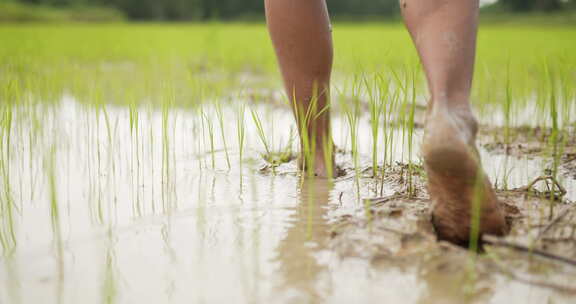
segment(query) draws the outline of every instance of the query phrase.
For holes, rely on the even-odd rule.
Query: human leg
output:
[[[428,188],[435,205],[433,212],[433,223],[440,238],[464,245],[469,243],[474,206],[479,206],[479,233],[502,234],[506,231],[505,221],[497,202],[496,195],[482,169],[475,145],[475,139],[478,127],[469,102],[474,66],[479,4],[478,0],[401,0],[401,6],[406,25],[417,49],[425,72],[431,97],[428,112],[422,150],[428,175]]]
[[[267,24],[277,56],[287,93],[291,101],[298,125],[301,139],[301,163],[318,176],[333,176],[333,147],[330,129],[330,112],[327,108],[329,104],[329,91],[333,52],[329,17],[324,0],[265,0]]]

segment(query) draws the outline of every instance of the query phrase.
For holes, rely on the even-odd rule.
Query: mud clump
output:
[[[516,189],[496,192],[511,231],[505,238],[496,238],[506,244],[514,244],[517,248],[503,246],[499,243],[485,243],[485,252],[479,255],[451,244],[437,241],[431,222],[431,203],[426,194],[424,176],[417,174],[413,176],[418,195],[412,195],[405,185],[406,176],[401,174],[403,165],[397,165],[387,173],[386,184],[401,190],[390,196],[364,199],[362,206],[352,213],[340,216],[333,224],[329,242],[330,248],[342,258],[359,258],[369,260],[373,265],[381,267],[417,268],[427,276],[453,280],[455,273],[468,271],[474,275],[469,292],[478,300],[499,276],[523,283],[549,289],[560,294],[576,294],[576,284],[568,284],[567,276],[576,279],[576,267],[556,258],[576,261],[576,207],[570,202],[562,199],[562,195],[551,196],[547,193],[533,191],[533,187],[529,185]],[[550,256],[535,254],[531,249],[546,253]]]

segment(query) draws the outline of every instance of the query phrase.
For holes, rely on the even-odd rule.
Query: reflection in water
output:
[[[325,248],[328,237],[329,227],[326,220],[327,207],[334,184],[326,179],[304,179],[300,185],[299,205],[294,208],[294,212],[290,217],[292,224],[285,237],[278,246],[278,259],[280,263],[280,272],[283,281],[281,287],[282,291],[290,297],[305,297],[305,299],[288,299],[288,302],[318,302],[322,297],[321,291],[317,283],[319,275],[325,270],[325,266],[319,265],[316,255],[319,251]],[[291,295],[293,290],[299,295]]]
[[[20,277],[18,273],[17,266],[17,262],[12,255],[8,256],[4,256],[3,262],[5,270],[3,273],[0,273],[0,278],[5,282],[4,287],[6,291],[6,299],[12,303],[16,304],[21,303],[21,296],[20,298],[21,286]],[[2,298],[2,294],[0,294],[0,301]],[[7,276],[4,279],[3,276]]]
[[[11,145],[12,145],[10,137],[11,131],[11,117],[7,115],[11,109],[3,109],[5,113],[0,113],[2,120],[7,120],[7,116],[10,118],[7,122],[2,121],[0,125],[0,243],[3,255],[10,255],[17,245],[17,241],[14,224],[14,216],[18,208],[12,195],[11,183],[10,179],[11,173],[10,161],[11,157]]]
[[[56,174],[55,173],[56,151],[54,145],[50,150],[48,158],[48,163],[47,178],[49,186],[50,209],[51,225],[53,236],[54,257],[57,265],[57,285],[55,283],[57,303],[63,303],[64,284],[65,276],[64,257],[64,253],[61,218],[60,213],[61,213],[58,199]]]
[[[436,249],[436,252],[428,258],[423,259],[414,257],[414,260],[418,259],[417,264],[420,265],[417,272],[419,280],[424,283],[426,287],[418,300],[419,304],[434,303],[444,303],[448,304],[469,303],[482,303],[489,300],[493,294],[493,290],[489,287],[488,289],[490,278],[482,274],[482,282],[485,286],[479,286],[479,275],[472,257],[466,254],[464,251],[447,253],[442,249]]]

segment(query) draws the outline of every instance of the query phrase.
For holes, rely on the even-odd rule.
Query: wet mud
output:
[[[458,303],[464,299],[474,303],[490,302],[501,287],[494,283],[504,280],[512,280],[533,288],[547,290],[562,299],[568,299],[576,296],[576,241],[576,209],[571,201],[563,198],[566,193],[553,177],[539,177],[524,187],[508,190],[497,190],[497,196],[511,230],[507,236],[500,238],[485,236],[481,253],[471,252],[467,249],[437,240],[430,220],[432,204],[428,198],[425,187],[425,176],[419,173],[413,174],[415,191],[406,191],[405,165],[398,165],[386,171],[386,187],[398,189],[393,195],[363,199],[364,205],[352,213],[340,216],[335,222],[330,235],[330,248],[344,258],[360,258],[369,260],[374,267],[382,269],[393,267],[412,270],[436,281],[431,302],[437,301]],[[535,189],[537,183],[545,183],[547,191],[539,191]],[[515,302],[529,299],[517,298]],[[465,287],[460,290],[454,286]],[[364,183],[371,183],[368,178]]]

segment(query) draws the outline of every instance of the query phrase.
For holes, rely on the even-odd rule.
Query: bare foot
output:
[[[432,221],[439,239],[446,240],[459,245],[468,246],[471,229],[471,217],[474,203],[480,202],[480,235],[485,234],[501,235],[507,232],[507,225],[489,180],[484,174],[475,144],[475,139],[477,131],[477,123],[469,108],[459,109],[449,108],[440,104],[429,111],[426,123],[426,130],[422,148],[428,179],[428,189],[434,205]]]

